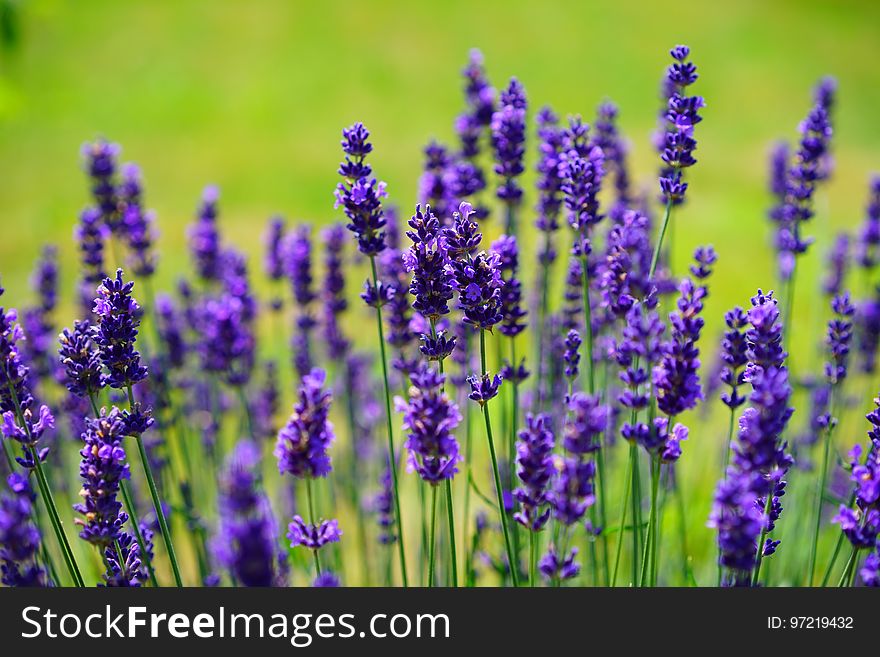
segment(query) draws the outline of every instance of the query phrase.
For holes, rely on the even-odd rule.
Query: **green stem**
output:
[[[312,478],[306,478],[306,486],[307,502],[309,513],[309,521],[312,525],[317,523],[317,517],[315,511],[314,501],[312,487]],[[320,576],[322,571],[319,554],[317,549],[312,550],[316,572],[316,576]]]
[[[534,531],[529,531],[529,585],[532,589],[536,586],[536,579],[537,545],[537,533]]]
[[[458,588],[457,555],[455,533],[454,513],[451,480],[447,479],[445,483],[446,503],[449,535],[450,541],[450,560],[452,583],[453,588]]]
[[[652,454],[650,463],[651,467],[651,488],[650,509],[647,534],[642,558],[641,571],[639,586],[654,585],[649,576],[649,572],[653,572],[653,563],[655,558],[656,548],[657,518],[657,501],[659,484],[660,464],[660,459]]]
[[[36,442],[31,433],[30,423],[26,422],[15,388],[7,374],[7,386],[12,399],[16,417],[20,427],[25,431],[29,444],[25,447],[34,463],[40,493],[46,508],[68,570],[74,583],[78,587],[84,587],[84,582],[74,555],[63,528],[51,490],[35,445]]]
[[[833,412],[833,404],[835,387],[832,385],[830,390],[828,407],[830,415],[827,430],[824,437],[823,458],[818,480],[818,486],[815,497],[814,522],[808,573],[807,585],[812,587],[817,558],[819,534],[820,533],[824,494],[827,484],[827,477],[833,431],[835,422]]]
[[[840,533],[831,559],[821,583],[821,587],[826,587],[830,579],[831,573],[842,549],[844,540],[844,534]],[[850,507],[853,505],[850,502]]]
[[[767,534],[766,522],[762,518],[762,528],[757,546],[757,550],[754,571],[752,581],[752,587],[757,586],[760,580],[760,573],[762,564],[764,548],[764,544]],[[771,484],[765,504],[764,511],[764,518],[768,517],[772,508],[772,503],[774,490]]]
[[[146,566],[151,583],[155,587],[159,586],[152,563],[147,553],[146,544],[143,538],[140,528],[138,515],[134,505],[130,482],[126,480],[122,480],[120,488],[122,492],[123,499],[125,506],[128,510],[131,525],[139,546],[141,546],[141,556],[142,560]]]
[[[582,291],[584,314],[584,325],[585,333],[583,343],[585,364],[587,369],[587,390],[591,395],[595,393],[595,382],[593,356],[593,335],[592,330],[591,307],[589,297],[589,276],[587,255],[581,247]]]
[[[435,563],[436,529],[437,495],[437,485],[431,485],[431,513],[430,518],[429,555],[428,588],[433,588],[435,580]]]
[[[488,401],[481,404],[483,412],[496,492],[499,513],[511,577],[514,587],[518,587],[518,568],[512,548],[508,529],[507,516],[504,508],[503,493],[491,425]],[[480,329],[481,368],[483,377],[487,377],[485,336],[485,329]]]
[[[632,442],[630,446],[630,456],[632,463],[632,469],[631,488],[632,486],[631,502],[633,521],[633,531],[632,542],[633,546],[632,567],[632,586],[638,586],[638,581],[640,569],[640,548],[644,540],[642,533],[642,522],[640,470],[639,462],[638,447],[636,443]]]
[[[71,548],[63,529],[63,525],[61,521],[47,480],[35,446],[29,445],[30,455],[34,462],[40,492],[49,515],[52,526],[60,545],[66,565],[75,585],[79,587],[84,587],[84,582]],[[23,423],[25,429],[29,432],[28,424]]]
[[[672,204],[671,199],[666,202],[664,215],[657,243],[653,252],[649,274],[649,280],[653,279],[657,268],[664,238],[670,221]]]
[[[394,446],[391,396],[388,375],[388,369],[381,306],[377,305],[376,310],[378,339],[380,348],[385,400],[387,428],[387,436],[389,459],[392,477],[392,488],[398,537],[397,544],[402,581],[404,588],[408,588],[408,580],[404,544],[404,536],[399,494],[397,461]],[[378,285],[378,274],[374,255],[371,255],[370,260],[374,288]]]
[[[610,587],[615,587],[617,578],[625,532],[625,527],[630,495],[631,484],[633,472],[633,465],[632,452],[630,452],[630,458],[628,459],[625,474],[624,496],[619,517],[618,530],[618,540],[616,550],[614,565],[610,582]],[[635,530],[633,527],[633,533],[635,536]]]
[[[150,491],[151,497],[166,549],[169,557],[176,586],[179,587],[183,586],[178,562],[160,498],[151,467],[141,435],[136,435],[135,439],[137,444],[144,472]],[[134,408],[135,401],[132,386],[128,384],[127,393],[130,409]]]
[[[858,558],[858,547],[853,546],[851,553],[844,570],[838,583],[838,587],[844,587],[848,586]]]

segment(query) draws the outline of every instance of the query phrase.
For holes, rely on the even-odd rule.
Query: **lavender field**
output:
[[[189,154],[184,134],[161,163],[142,136],[124,143],[104,128],[70,146],[58,195],[43,188],[31,222],[26,200],[38,187],[25,172],[10,172],[0,265],[0,473],[0,567],[3,586],[424,586],[429,587],[880,586],[880,279],[880,159],[875,126],[861,123],[872,98],[841,83],[851,59],[798,67],[792,94],[754,130],[755,111],[721,138],[732,154],[720,156],[712,121],[736,115],[736,97],[700,63],[720,57],[702,38],[700,47],[665,42],[631,70],[626,98],[652,101],[629,106],[598,89],[591,105],[550,103],[543,95],[572,64],[560,59],[557,73],[495,74],[508,66],[476,47],[443,59],[446,106],[424,108],[437,126],[410,139],[411,118],[394,134],[396,103],[384,110],[379,96],[406,93],[376,78],[344,110],[338,124],[287,146],[303,176],[282,182],[258,160],[247,162],[247,180],[230,180],[228,158]],[[9,110],[0,159],[9,170],[32,136],[12,136],[15,103],[0,106]],[[169,202],[163,186],[192,188],[188,207]],[[654,130],[629,133],[625,116],[649,116]],[[864,139],[839,142],[839,123],[865,131]],[[266,197],[275,185],[284,188],[276,208]],[[758,155],[747,148],[771,125]],[[227,213],[227,186],[237,212]]]

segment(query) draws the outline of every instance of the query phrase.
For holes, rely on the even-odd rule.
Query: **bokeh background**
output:
[[[767,219],[766,163],[769,146],[777,139],[796,139],[796,127],[811,105],[812,87],[822,75],[833,74],[840,84],[834,115],[834,178],[818,195],[819,211],[811,231],[818,239],[800,270],[794,345],[805,368],[816,363],[819,335],[828,312],[818,294],[819,269],[835,232],[856,226],[863,216],[869,173],[880,170],[880,3],[744,0],[734,3],[504,1],[246,2],[0,0],[4,38],[0,59],[0,274],[7,291],[4,306],[30,302],[28,274],[43,242],[60,244],[65,292],[72,301],[76,251],[71,236],[78,212],[90,201],[78,151],[82,143],[102,136],[123,145],[123,161],[137,161],[145,172],[147,205],[157,211],[161,254],[159,285],[170,285],[187,267],[184,225],[191,220],[203,185],[216,182],[221,188],[221,226],[227,238],[260,262],[262,229],[271,212],[321,224],[341,218],[332,206],[341,128],[361,119],[375,137],[374,170],[388,182],[391,199],[407,211],[414,203],[424,144],[431,138],[453,141],[452,121],[463,105],[460,71],[472,46],[482,49],[490,78],[499,88],[514,74],[525,84],[532,110],[549,103],[561,114],[579,113],[591,121],[597,104],[608,97],[620,105],[620,125],[629,142],[633,179],[653,193],[658,162],[650,140],[657,118],[659,84],[672,44],[689,43],[701,77],[694,90],[707,100],[687,206],[674,217],[675,267],[681,272],[695,244],[714,244],[720,257],[707,308],[706,351],[712,353],[723,309],[746,302],[757,287],[775,287],[775,270]],[[703,529],[717,470],[685,457],[689,485],[703,492],[687,520],[695,533]],[[863,426],[854,420],[841,440],[850,443],[863,438]],[[714,435],[692,435],[692,443],[723,440],[725,421]],[[711,541],[706,529],[696,541]]]

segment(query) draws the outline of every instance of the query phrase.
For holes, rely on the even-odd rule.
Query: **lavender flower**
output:
[[[642,387],[648,382],[648,365],[657,361],[660,355],[660,338],[664,329],[654,308],[656,304],[656,296],[651,296],[644,302],[636,302],[627,314],[621,340],[614,352],[615,359],[622,369],[619,378],[626,388],[618,397],[618,401],[623,407],[631,409],[634,415],[648,406],[648,397]],[[629,441],[644,442],[649,431],[649,427],[643,423],[626,422],[622,427],[622,436]]]
[[[492,116],[491,126],[493,147],[495,159],[494,172],[502,178],[495,195],[508,206],[508,223],[506,233],[515,234],[515,223],[511,217],[515,209],[521,204],[523,191],[517,180],[524,171],[526,97],[524,89],[516,78],[512,78],[508,87],[501,95],[498,109]]]
[[[664,202],[676,205],[683,202],[688,185],[683,179],[683,170],[696,164],[693,153],[697,145],[694,135],[694,126],[702,120],[699,112],[706,104],[701,96],[686,96],[686,91],[697,79],[696,66],[687,60],[691,50],[686,46],[679,45],[673,48],[670,53],[674,61],[667,70],[665,85],[671,92],[668,97],[665,131],[661,155],[664,165],[660,179],[660,187]]]
[[[745,383],[745,373],[744,369],[748,362],[747,351],[747,345],[744,330],[748,323],[747,315],[740,307],[736,307],[725,314],[725,321],[728,330],[724,334],[722,342],[721,360],[723,364],[720,381],[731,389],[721,394],[722,402],[732,410],[741,406],[747,399],[739,393],[739,387]]]
[[[264,242],[265,247],[264,260],[264,270],[269,280],[276,284],[285,276],[285,265],[283,253],[283,245],[286,226],[283,217],[276,215],[269,219],[265,233]],[[274,295],[269,306],[276,311],[280,310],[283,305],[283,300],[280,296]]]
[[[341,583],[339,577],[330,571],[325,571],[316,576],[312,586],[315,588],[333,588],[340,587]]]
[[[425,161],[424,170],[418,184],[418,195],[419,203],[433,208],[439,217],[446,217],[448,212],[448,204],[451,200],[450,179],[448,172],[452,164],[452,160],[446,148],[435,141],[431,141],[424,149]]]
[[[394,530],[395,526],[392,481],[392,475],[390,467],[386,459],[386,464],[382,472],[380,479],[380,484],[381,488],[374,500],[374,508],[377,515],[377,520],[379,527],[379,542],[383,545],[389,545],[394,543],[397,539]]]
[[[517,475],[522,484],[512,494],[520,506],[520,510],[514,514],[514,519],[531,531],[540,531],[546,525],[551,513],[550,507],[544,508],[549,502],[547,488],[555,472],[552,454],[554,443],[554,437],[551,428],[551,418],[543,413],[536,416],[528,414],[526,418],[526,428],[519,432],[517,446]]]
[[[80,221],[75,231],[74,236],[78,243],[81,256],[82,280],[80,284],[80,301],[85,312],[90,313],[92,309],[95,288],[106,276],[104,269],[104,246],[107,236],[107,228],[102,224],[100,212],[93,208],[88,208],[80,214]]]
[[[219,189],[212,185],[205,188],[202,195],[202,201],[197,213],[196,220],[188,229],[189,245],[198,275],[206,281],[218,280],[220,275],[221,251],[220,236],[217,225]]]
[[[92,184],[91,189],[92,195],[101,215],[102,222],[114,233],[120,228],[118,211],[117,192],[114,180],[117,166],[117,158],[120,152],[120,146],[101,139],[91,144],[84,144],[81,150],[84,160],[84,166]]]
[[[580,335],[577,330],[571,329],[568,333],[565,340],[565,352],[564,356],[565,366],[565,376],[570,380],[577,378],[579,371],[580,354],[579,352],[582,342]]]
[[[342,532],[339,528],[337,520],[323,520],[316,524],[307,524],[300,515],[296,515],[290,524],[287,536],[290,541],[292,547],[302,546],[313,550],[317,550],[328,544],[338,542],[342,536]]]
[[[517,273],[519,261],[519,251],[516,238],[512,236],[502,235],[490,246],[490,252],[497,254],[499,261],[499,270],[502,278],[501,299],[501,307],[502,319],[498,330],[507,337],[517,337],[525,328],[523,321],[527,313],[522,307],[522,284],[517,278]]]
[[[850,243],[849,236],[845,233],[841,232],[837,236],[827,258],[827,272],[822,284],[823,290],[827,295],[834,296],[841,293],[846,276],[850,261]]]
[[[237,583],[246,586],[271,586],[280,584],[278,579],[281,568],[277,562],[279,551],[276,545],[278,531],[268,498],[262,489],[260,470],[260,450],[256,444],[243,440],[235,448],[228,460],[220,481],[219,492],[220,525],[213,546],[219,562],[229,570]]]
[[[557,551],[555,545],[550,544],[548,551],[540,560],[538,566],[541,573],[548,581],[573,579],[579,575],[580,571],[580,566],[576,559],[578,552],[578,548],[572,548],[568,554],[564,556],[560,556]]]
[[[311,270],[311,242],[309,225],[301,225],[287,236],[283,247],[286,272],[291,284],[297,312],[295,323],[296,328],[291,343],[295,368],[301,378],[311,370],[313,363],[311,353],[311,333],[316,323],[311,314],[311,305],[316,297],[312,287],[313,281]]]
[[[880,260],[880,175],[875,174],[872,178],[869,185],[869,198],[866,210],[865,220],[860,231],[857,247],[857,260],[862,267],[868,269],[873,269]]]
[[[52,314],[57,304],[58,267],[57,260],[57,246],[47,245],[43,248],[30,282],[38,295],[38,304],[24,312],[22,322],[29,340],[24,344],[27,348],[27,356],[34,372],[40,377],[48,376],[51,370],[48,356],[53,337]]]
[[[680,284],[680,297],[677,303],[677,312],[670,314],[671,332],[669,341],[664,343],[662,356],[652,374],[659,409],[671,418],[694,407],[702,397],[698,372],[700,363],[697,345],[704,322],[700,315],[707,292],[706,286],[697,286],[686,277]],[[698,250],[696,256],[698,263],[696,277],[701,278],[708,276],[710,265],[715,262],[714,251],[710,248],[705,251]]]
[[[30,487],[27,477],[21,473],[11,473],[7,479],[9,490],[0,499],[0,581],[4,586],[15,587],[46,587],[51,585],[45,570],[38,562],[41,535],[32,521],[35,512],[34,505],[35,496]]]
[[[286,425],[279,432],[274,454],[278,460],[279,473],[288,473],[298,478],[325,477],[331,470],[331,460],[327,451],[334,438],[333,426],[328,418],[332,395],[323,388],[326,378],[325,371],[315,368],[303,378],[299,391],[299,397],[292,414]]]
[[[440,224],[430,207],[426,207],[425,212],[417,204],[415,213],[409,222],[410,230],[406,232],[412,242],[412,247],[403,255],[404,267],[414,275],[408,292],[414,297],[413,308],[425,317],[434,321],[450,312],[448,304],[453,296],[452,277],[446,266],[446,248],[441,236]]]
[[[121,537],[123,525],[128,521],[128,516],[122,509],[122,505],[118,498],[121,481],[130,478],[130,471],[122,441],[126,434],[126,424],[122,413],[114,406],[110,411],[102,410],[98,417],[86,420],[86,429],[82,436],[84,445],[81,451],[80,477],[83,483],[80,494],[84,501],[73,506],[84,518],[76,518],[75,523],[82,527],[79,535],[82,539],[103,549],[114,544]]]
[[[816,104],[811,110],[804,122],[799,127],[801,137],[798,149],[786,175],[785,199],[778,212],[778,226],[776,244],[779,255],[780,271],[784,280],[788,280],[792,274],[797,256],[806,252],[813,239],[802,236],[803,224],[814,216],[813,197],[817,182],[823,178],[822,165],[827,153],[832,132],[828,111],[820,104]]]
[[[127,532],[122,532],[113,546],[107,546],[104,550],[104,558],[107,564],[107,571],[103,574],[105,587],[139,587],[147,578],[147,574],[144,570],[141,558],[141,551],[139,545],[132,535]]]
[[[337,185],[335,193],[336,202],[334,207],[342,207],[349,220],[347,228],[357,236],[360,253],[372,257],[386,248],[384,229],[386,222],[381,205],[381,198],[386,196],[385,183],[369,177],[373,169],[365,161],[366,156],[372,151],[372,146],[369,142],[369,132],[362,123],[358,122],[343,131],[342,147],[345,154],[345,159],[338,171],[345,180]]]
[[[564,180],[561,188],[564,195],[564,201],[568,214],[568,223],[582,238],[586,239],[589,229],[601,220],[598,197],[604,172],[604,153],[597,147],[590,148],[585,154],[581,155],[578,150],[578,141],[581,137],[581,130],[587,130],[588,126],[573,121],[567,134],[568,150],[563,152],[560,167],[560,174]]]
[[[554,518],[559,522],[567,526],[571,526],[581,520],[589,507],[594,503],[595,499],[594,489],[595,465],[592,461],[585,460],[579,456],[558,458],[555,464],[557,473],[552,483],[548,498],[552,505]]]
[[[593,144],[602,150],[608,169],[614,173],[615,179],[616,205],[620,211],[627,208],[631,200],[630,195],[628,171],[626,162],[627,148],[618,131],[616,123],[618,114],[618,108],[614,103],[607,101],[600,104],[597,110],[597,116],[594,126]]]
[[[846,377],[849,358],[850,346],[853,334],[853,326],[852,319],[855,313],[855,307],[852,305],[848,291],[834,297],[831,305],[835,316],[828,324],[826,343],[829,359],[825,364],[825,374],[828,384],[833,386],[843,381]]]
[[[93,340],[94,332],[89,320],[76,320],[72,330],[65,328],[59,336],[60,347],[59,352],[61,364],[65,367],[65,385],[69,391],[79,397],[86,397],[96,394],[104,385],[100,355]]]
[[[539,160],[536,168],[538,175],[536,186],[539,193],[536,207],[537,217],[535,227],[544,234],[544,242],[539,255],[539,261],[546,267],[556,260],[557,255],[553,243],[553,236],[559,228],[558,218],[562,204],[562,177],[559,170],[563,143],[563,132],[558,123],[558,118],[548,106],[539,110],[536,120],[538,126],[539,150]]]
[[[325,229],[322,233],[322,239],[325,245],[325,255],[324,259],[325,275],[322,293],[324,312],[324,325],[328,354],[331,359],[338,362],[343,360],[348,352],[350,345],[339,324],[340,315],[348,308],[348,303],[345,297],[345,282],[343,262],[343,255],[345,236],[345,228],[340,223]]]
[[[465,322],[478,328],[490,330],[503,319],[502,308],[502,288],[503,284],[500,273],[500,259],[496,253],[479,252],[475,255],[460,259],[450,259],[447,265],[447,270],[451,277],[453,287],[459,294],[459,305],[463,313]],[[462,221],[467,222],[467,211],[463,210]]]
[[[155,303],[156,327],[165,349],[166,363],[168,367],[178,369],[182,367],[185,361],[188,346],[184,334],[181,315],[170,296],[161,294],[156,297]]]
[[[134,285],[133,281],[123,282],[123,269],[118,269],[115,279],[105,278],[96,291],[94,312],[98,318],[98,325],[94,329],[94,340],[99,350],[101,361],[108,372],[105,378],[106,385],[119,389],[124,389],[145,379],[147,375],[147,368],[141,364],[140,353],[134,349],[140,323],[140,307],[131,294]]]
[[[154,231],[155,213],[144,210],[141,203],[142,187],[141,171],[137,165],[129,163],[122,166],[122,179],[118,188],[121,217],[121,227],[130,251],[130,266],[136,276],[150,276],[155,272],[157,257],[153,249],[155,238]]]
[[[407,437],[405,446],[409,452],[408,461],[410,469],[416,472],[425,481],[432,485],[436,485],[444,480],[452,479],[458,471],[458,464],[462,459],[454,432],[462,418],[457,407],[442,390],[446,377],[427,365],[423,364],[411,377],[412,385],[406,405],[402,404],[404,419],[403,427]]]
[[[474,375],[467,378],[471,391],[468,396],[469,399],[478,403],[481,407],[498,394],[498,389],[501,384],[501,377],[497,375],[493,376],[487,374],[480,376]]]

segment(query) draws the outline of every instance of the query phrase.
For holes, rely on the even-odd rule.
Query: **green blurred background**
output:
[[[406,211],[414,202],[422,148],[428,139],[453,140],[452,121],[463,105],[460,74],[470,47],[481,47],[492,82],[499,87],[516,74],[527,88],[532,111],[549,102],[560,114],[581,113],[590,121],[599,102],[608,97],[621,106],[621,128],[630,142],[633,180],[653,194],[658,163],[650,141],[658,110],[658,90],[670,45],[688,43],[701,76],[695,90],[707,99],[687,206],[674,217],[676,270],[682,271],[695,244],[714,243],[720,257],[707,308],[707,341],[716,338],[722,312],[732,304],[744,304],[757,287],[775,287],[775,271],[767,222],[766,161],[769,147],[777,138],[796,139],[796,126],[810,107],[813,83],[830,73],[839,81],[834,140],[835,175],[818,196],[819,211],[811,231],[819,239],[800,269],[794,345],[804,366],[816,358],[815,346],[828,311],[818,297],[818,271],[834,233],[862,221],[869,173],[880,170],[880,3],[816,1],[709,3],[515,1],[233,2],[2,0],[15,9],[0,58],[0,276],[7,291],[4,306],[30,302],[27,278],[40,247],[46,240],[61,244],[64,291],[72,298],[76,252],[70,236],[78,213],[90,200],[78,153],[82,142],[104,136],[123,145],[123,161],[136,160],[145,170],[147,204],[157,211],[161,239],[160,284],[169,284],[187,269],[184,232],[205,183],[221,185],[221,222],[225,236],[251,255],[256,273],[265,219],[272,213],[322,223],[340,219],[332,207],[341,127],[362,119],[374,133],[374,171],[388,182],[391,199]],[[705,520],[718,468],[685,458],[689,485],[702,491],[687,520],[701,547],[711,550]],[[856,416],[842,442],[851,443],[865,437]],[[717,433],[704,430],[690,442],[722,440],[727,421]]]

